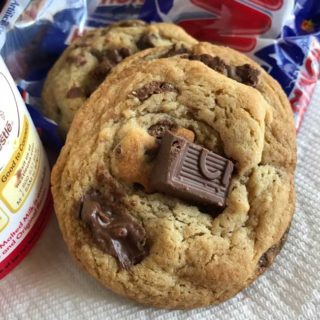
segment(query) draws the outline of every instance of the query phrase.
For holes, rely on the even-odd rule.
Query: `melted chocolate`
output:
[[[100,203],[101,200],[95,194],[84,196],[81,207],[79,217],[90,231],[94,240],[100,248],[100,249],[116,258],[121,268],[128,269],[132,266],[142,261],[142,260],[147,254],[147,250],[145,246],[146,237],[144,228],[125,209],[119,210],[114,208],[111,210],[103,207]]]

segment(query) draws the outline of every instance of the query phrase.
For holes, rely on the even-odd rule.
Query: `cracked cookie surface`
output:
[[[181,42],[191,46],[197,41],[187,34],[184,30],[177,26],[169,23],[147,24],[139,20],[129,20],[116,23],[105,28],[87,31],[84,35],[73,42],[64,52],[50,71],[45,82],[42,95],[44,114],[58,123],[61,132],[64,136],[69,128],[75,113],[83,103],[100,84],[111,71],[113,67],[127,57],[136,52],[147,48],[170,45],[177,42]]]
[[[261,72],[255,89],[216,71],[202,61],[186,59],[172,55],[161,59],[162,53],[171,48],[152,49],[129,58],[128,63],[119,65],[93,94],[78,112],[69,132],[66,143],[52,172],[52,189],[57,217],[65,240],[71,252],[84,268],[102,283],[116,292],[129,297],[141,303],[166,308],[192,308],[224,301],[246,287],[271,264],[280,247],[293,215],[295,199],[294,186],[295,150],[295,132],[290,107],[279,85],[251,60],[230,49],[206,44],[199,44],[192,47],[193,53],[218,56],[229,66],[248,64]],[[152,191],[148,183],[161,135],[164,130],[176,130],[200,145],[233,161],[235,166],[226,200],[226,208],[221,212],[214,208],[204,209],[176,198]],[[116,258],[102,250],[90,231],[77,217],[81,201],[92,189],[101,194],[106,204],[125,209],[145,230],[147,254],[141,261],[127,270],[120,267]]]

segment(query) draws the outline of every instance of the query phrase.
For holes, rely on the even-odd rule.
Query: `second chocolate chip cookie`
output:
[[[44,114],[58,123],[62,135],[66,135],[75,113],[82,104],[99,85],[117,64],[127,57],[141,50],[148,48],[168,45],[181,42],[188,46],[198,42],[176,25],[168,23],[148,24],[139,20],[130,20],[117,23],[105,28],[97,29],[89,31],[70,45],[61,56],[49,73],[45,83],[42,96],[43,100],[43,110]]]

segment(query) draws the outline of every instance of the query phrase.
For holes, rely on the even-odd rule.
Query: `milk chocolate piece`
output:
[[[233,163],[229,160],[214,153],[196,144],[188,142],[186,139],[175,135],[167,131],[163,137],[151,179],[151,187],[160,192],[202,205],[211,205],[219,207],[224,207],[233,168]]]
[[[88,195],[84,197],[81,205],[79,217],[90,231],[94,240],[100,248],[100,249],[116,258],[121,268],[128,269],[133,265],[138,263],[148,254],[145,246],[146,237],[144,228],[127,212],[123,208],[121,211],[114,208],[112,210],[101,207],[100,201],[96,195]]]

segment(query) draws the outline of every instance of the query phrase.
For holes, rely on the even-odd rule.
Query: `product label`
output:
[[[6,205],[12,213],[16,213],[19,210],[26,200],[39,173],[40,157],[40,151],[35,134],[32,130],[31,132],[29,123],[26,117],[24,117],[20,138],[15,145],[16,149],[5,168],[2,171],[0,177],[0,198]]]
[[[1,59],[0,60],[0,183],[0,279],[22,260],[39,236],[51,210],[51,199],[49,189],[49,167],[46,156],[36,130],[27,112],[21,97],[11,77]]]

